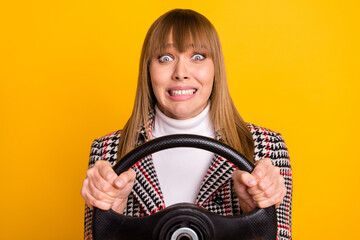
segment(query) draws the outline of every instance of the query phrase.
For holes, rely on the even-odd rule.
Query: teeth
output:
[[[197,91],[194,89],[189,89],[187,90],[172,90],[169,92],[171,96],[179,96],[188,95],[192,95]]]

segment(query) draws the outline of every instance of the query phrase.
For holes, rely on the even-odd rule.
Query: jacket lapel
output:
[[[136,163],[133,167],[136,173],[136,177],[132,191],[132,192],[138,201],[142,209],[144,209],[147,215],[154,213],[164,208],[165,208],[163,197],[158,179],[156,175],[155,168],[153,164],[153,160],[151,154]],[[144,142],[148,141],[145,130],[144,126],[140,131],[140,137],[138,142],[138,146]],[[149,114],[149,121],[148,123],[150,134],[152,129],[154,117],[154,113],[152,110]]]
[[[226,159],[222,157],[217,154],[215,154],[213,159],[205,176],[201,185],[199,193],[196,200],[196,205],[202,206],[214,197],[219,189],[226,183],[231,180],[232,174],[236,167]],[[220,136],[217,132],[216,136],[217,140],[222,141]]]
[[[154,213],[164,208],[165,208],[163,197],[153,163],[151,156],[148,156],[143,159],[135,164],[133,167],[136,173],[136,177],[132,191],[132,192],[137,199],[141,206],[145,211],[147,215]]]

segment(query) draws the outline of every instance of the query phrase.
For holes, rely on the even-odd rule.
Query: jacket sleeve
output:
[[[288,240],[292,239],[291,225],[292,223],[292,202],[293,184],[291,164],[289,156],[288,150],[281,134],[276,132],[276,137],[274,143],[273,151],[270,152],[269,157],[272,161],[274,165],[280,168],[280,172],[282,176],[283,176],[285,180],[285,184],[287,191],[283,201],[277,209],[278,231],[277,240]]]
[[[85,211],[84,230],[84,239],[87,240],[92,240],[92,220],[93,210],[91,210],[86,204],[85,206]],[[95,161],[100,160],[101,158],[99,142],[99,140],[97,139],[93,141],[90,154],[88,167],[90,168],[94,165]]]
[[[96,161],[101,160],[106,160],[112,165],[116,164],[117,154],[117,149],[119,141],[121,131],[117,131],[108,134],[105,136],[97,139],[93,141],[90,154],[88,167],[90,168],[94,165]],[[93,211],[89,207],[85,206],[85,212],[84,235],[84,239],[92,239],[92,221]]]
[[[283,201],[277,209],[277,240],[288,240],[292,239],[291,227],[292,221],[292,202],[293,184],[291,164],[287,147],[281,134],[273,131],[269,129],[257,126],[252,124],[248,124],[254,140],[255,149],[254,154],[254,160],[257,161],[264,158],[268,158],[271,159],[273,165],[279,167],[280,173],[284,178],[287,191]]]

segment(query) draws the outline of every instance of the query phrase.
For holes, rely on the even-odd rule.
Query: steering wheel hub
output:
[[[180,228],[178,228],[171,236],[171,240],[199,240],[199,239],[195,231],[190,228],[184,227]]]
[[[154,229],[154,239],[179,240],[207,240],[212,238],[210,237],[214,234],[212,230],[214,226],[211,221],[207,216],[202,208],[193,204],[187,203],[180,203],[168,207],[168,213],[163,216]]]

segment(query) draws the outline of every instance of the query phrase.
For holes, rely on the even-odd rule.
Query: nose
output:
[[[174,69],[173,78],[175,80],[186,80],[190,78],[190,74],[189,73],[188,68],[184,59],[180,58],[175,65]]]

